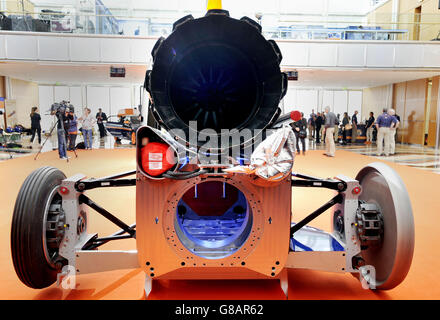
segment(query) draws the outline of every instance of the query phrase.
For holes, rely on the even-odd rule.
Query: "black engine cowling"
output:
[[[280,111],[278,106],[287,89],[287,76],[280,71],[281,53],[276,43],[271,40],[267,41],[261,33],[261,25],[246,17],[239,20],[230,18],[228,12],[223,10],[210,10],[203,18],[195,19],[191,16],[186,16],[175,23],[171,35],[166,39],[160,38],[153,49],[153,68],[146,73],[145,87],[152,97],[153,114],[160,125],[168,129],[182,129],[188,137],[189,121],[197,121],[197,131],[204,129],[214,129],[220,137],[222,129],[236,130],[249,129],[265,129],[278,118]]]

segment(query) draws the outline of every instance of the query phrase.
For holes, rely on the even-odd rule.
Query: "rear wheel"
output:
[[[31,173],[24,182],[19,192],[14,209],[11,233],[11,245],[12,257],[15,270],[20,280],[29,287],[37,289],[48,287],[56,281],[58,273],[66,263],[66,260],[59,255],[59,248],[64,236],[66,222],[62,204],[62,199],[58,191],[60,184],[67,177],[57,169],[49,167],[43,167]]]
[[[411,205],[407,191],[403,182],[397,173],[388,166],[382,163],[372,163],[360,171],[356,178],[363,189],[359,199],[361,203],[358,213],[358,224],[361,230],[360,235],[362,247],[361,255],[366,265],[374,267],[374,276],[365,268],[360,270],[364,279],[370,284],[374,284],[377,289],[392,289],[401,283],[405,278],[409,270],[412,261],[414,248],[414,222]],[[362,238],[367,240],[363,242]]]

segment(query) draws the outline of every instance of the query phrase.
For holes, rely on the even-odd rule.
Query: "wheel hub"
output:
[[[361,201],[357,210],[356,215],[356,223],[357,231],[359,238],[361,242],[361,249],[365,249],[372,246],[376,246],[382,242],[384,225],[383,221],[383,217],[377,205],[373,203],[368,203]]]
[[[57,199],[50,205],[47,216],[45,233],[46,235],[46,258],[51,265],[57,267],[57,262],[59,248],[63,239],[65,235],[66,218],[65,213],[62,207],[60,200]]]

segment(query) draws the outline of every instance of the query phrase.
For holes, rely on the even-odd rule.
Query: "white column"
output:
[[[392,3],[392,20],[393,26],[392,24],[392,29],[398,29],[399,16],[400,4],[400,0],[393,0]]]

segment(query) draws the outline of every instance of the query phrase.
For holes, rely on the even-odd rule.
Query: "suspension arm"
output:
[[[111,241],[125,239],[135,238],[135,234],[133,235],[126,235],[124,230],[121,229],[115,233],[109,236],[101,238],[98,238],[97,235],[91,239],[85,244],[81,250],[93,250]],[[132,229],[136,228],[136,224],[133,224],[129,227]]]
[[[347,186],[345,182],[337,180],[324,180],[306,179],[308,180],[302,179],[292,179],[291,183],[292,187],[306,187],[325,188],[335,190],[339,192],[344,192],[347,188]]]
[[[118,187],[135,186],[136,184],[136,179],[100,179],[96,180],[88,180],[78,181],[75,185],[76,190],[80,192],[97,188],[110,187]]]
[[[94,202],[86,196],[83,194],[79,195],[79,200],[80,204],[85,204],[87,205],[112,222],[119,227],[125,232],[134,237],[136,233],[136,230],[123,222],[106,210]]]
[[[337,204],[342,202],[343,198],[343,196],[340,192],[338,195],[333,198],[328,202],[309,215],[298,223],[291,227],[290,232],[290,238],[292,238],[294,233],[296,232],[313,220],[319,216],[327,210]]]

